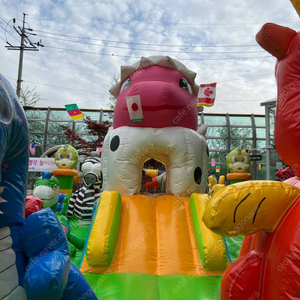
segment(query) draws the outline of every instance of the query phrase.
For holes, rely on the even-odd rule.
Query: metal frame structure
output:
[[[212,135],[207,134],[206,138],[211,146],[209,150],[212,155],[217,152],[217,157],[223,157],[217,163],[225,168],[225,163],[224,158],[233,148],[238,141],[251,142],[251,153],[255,154],[262,149],[257,149],[258,143],[263,144],[266,140],[267,156],[270,159],[269,147],[270,143],[270,137],[266,135],[267,139],[257,134],[257,130],[268,130],[269,126],[270,118],[266,118],[266,125],[264,125],[264,115],[244,114],[212,114],[203,112],[198,115],[199,124],[206,124],[209,128],[213,128]],[[69,118],[64,108],[36,107],[33,108],[25,107],[25,111],[30,125],[31,142],[35,143],[37,148],[43,153],[48,149],[56,145],[49,141],[55,135],[63,137],[63,133],[58,126],[63,124],[68,126],[79,134],[84,136],[89,134],[82,129],[83,121],[77,121],[76,123]],[[112,121],[113,117],[113,111],[100,109],[81,109],[84,114],[92,116],[92,119],[102,122],[107,120]],[[258,180],[258,173],[257,162],[252,163],[253,178]],[[214,141],[217,141],[223,145],[222,149],[215,148]],[[270,161],[267,165],[267,177],[270,178]],[[37,123],[41,124],[40,128],[45,130],[35,130]],[[42,143],[36,142],[38,135],[40,139],[43,137]],[[252,133],[247,136],[242,136],[243,132]],[[231,133],[242,132],[237,136]],[[51,127],[58,128],[54,131],[51,131]],[[256,118],[260,121],[257,125]],[[222,136],[220,132],[226,133]],[[64,143],[62,140],[59,144]]]
[[[271,136],[274,135],[274,130],[271,130],[271,117],[272,119],[272,116],[275,121],[276,107],[276,99],[271,99],[271,100],[261,103],[260,105],[265,107],[265,111],[266,127],[265,126],[266,134],[266,168],[267,172],[266,175],[266,179],[269,180],[271,179],[271,165],[272,167],[271,152],[272,150],[275,151],[274,145],[271,142]]]

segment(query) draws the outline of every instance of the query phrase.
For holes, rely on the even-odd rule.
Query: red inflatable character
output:
[[[239,234],[245,235],[239,258],[224,273],[221,286],[221,299],[240,300],[291,300],[300,299],[300,188],[300,157],[299,153],[300,137],[300,34],[291,29],[274,24],[269,23],[264,25],[256,37],[259,44],[267,51],[277,58],[276,71],[276,76],[278,87],[278,94],[275,131],[275,143],[277,151],[282,160],[296,171],[296,176],[290,178],[284,182],[260,181],[251,181],[228,186],[217,192],[211,199],[207,206],[203,220],[208,227],[217,233],[232,236]]]

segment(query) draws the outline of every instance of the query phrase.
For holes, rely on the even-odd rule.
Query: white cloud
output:
[[[45,100],[39,104],[62,107],[64,104],[76,102],[83,108],[102,108],[106,106],[111,80],[114,74],[119,74],[120,66],[133,63],[138,59],[130,57],[163,54],[178,58],[192,70],[198,73],[196,80],[198,84],[218,81],[216,105],[205,112],[228,113],[263,113],[260,102],[276,97],[276,84],[274,78],[275,59],[271,58],[262,59],[234,60],[228,58],[235,57],[268,56],[260,47],[218,48],[201,48],[194,45],[256,45],[255,35],[265,22],[298,22],[298,17],[288,0],[277,0],[276,4],[271,0],[233,1],[212,0],[192,1],[148,0],[148,2],[124,0],[105,1],[85,0],[69,0],[65,1],[45,0],[41,1],[35,0],[28,1],[2,0],[0,16],[8,21],[14,17],[22,18],[22,11],[28,13],[27,21],[33,29],[61,34],[86,37],[102,40],[120,41],[116,43],[96,41],[88,41],[98,45],[86,45],[39,37],[31,37],[35,42],[41,38],[46,46],[65,48],[81,51],[102,53],[108,55],[100,55],[43,48],[38,52],[26,52],[24,57],[23,86],[31,88],[37,86],[36,90]],[[17,78],[18,60],[18,51],[6,51],[4,42],[0,40],[1,71],[15,85],[11,78]],[[199,54],[170,52],[166,50],[195,52],[230,51],[237,52],[262,51],[258,53],[237,53],[233,54],[217,53],[197,53]],[[167,47],[127,44],[120,43],[124,41],[134,43],[178,45],[178,47]],[[97,91],[100,93],[88,93],[51,87],[47,85],[83,90]],[[300,30],[300,24],[283,24]],[[208,59],[217,58],[227,58],[227,60],[195,60],[200,58]],[[60,36],[52,36],[58,38],[76,40],[72,38]],[[8,35],[8,40],[13,43],[17,42]],[[4,32],[0,27],[0,36],[4,38]],[[30,84],[30,81],[45,85]],[[129,57],[119,57],[115,55],[131,56]],[[123,47],[122,49],[107,46]],[[242,24],[233,26],[229,24]]]

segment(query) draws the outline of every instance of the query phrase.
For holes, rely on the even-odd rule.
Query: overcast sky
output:
[[[38,52],[25,52],[23,72],[23,88],[36,89],[43,99],[37,106],[47,106],[62,107],[66,104],[77,103],[80,108],[107,108],[108,93],[114,74],[119,75],[121,65],[133,64],[140,56],[161,55],[168,55],[179,60],[189,68],[197,73],[196,84],[217,82],[217,99],[214,107],[205,109],[206,112],[225,113],[264,113],[259,103],[276,97],[276,85],[274,75],[275,59],[257,45],[255,41],[255,36],[265,22],[272,22],[300,30],[299,18],[289,0],[193,0],[150,0],[146,1],[124,0],[101,1],[97,0],[21,0],[0,0],[0,15],[10,26],[0,19],[0,25],[7,29],[6,36],[4,29],[0,27],[0,36],[15,46],[20,37],[9,27],[13,25],[12,18],[22,19],[22,12],[27,13],[28,25],[37,35],[30,39],[36,43],[40,38],[45,46]],[[0,38],[0,71],[15,86],[17,77],[19,52],[6,50],[4,41]],[[18,19],[16,25],[22,25]]]

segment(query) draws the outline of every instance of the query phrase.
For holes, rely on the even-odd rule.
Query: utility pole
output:
[[[22,78],[23,65],[23,61],[24,51],[39,51],[39,46],[43,47],[41,41],[33,44],[29,38],[30,35],[36,35],[32,33],[28,33],[27,31],[34,31],[30,28],[25,28],[26,20],[25,22],[26,16],[25,12],[23,15],[22,27],[13,25],[13,28],[18,34],[21,37],[20,46],[14,46],[8,43],[10,45],[5,47],[9,50],[16,50],[20,51],[18,72],[17,87],[16,92],[18,97],[20,97]],[[13,23],[15,24],[17,19],[13,19]]]
[[[16,92],[19,99],[20,97],[21,86],[22,78],[23,60],[24,47],[25,31],[25,21],[26,15],[27,14],[23,13],[23,22],[21,34],[20,50],[19,61],[18,75],[17,84],[17,88]]]

